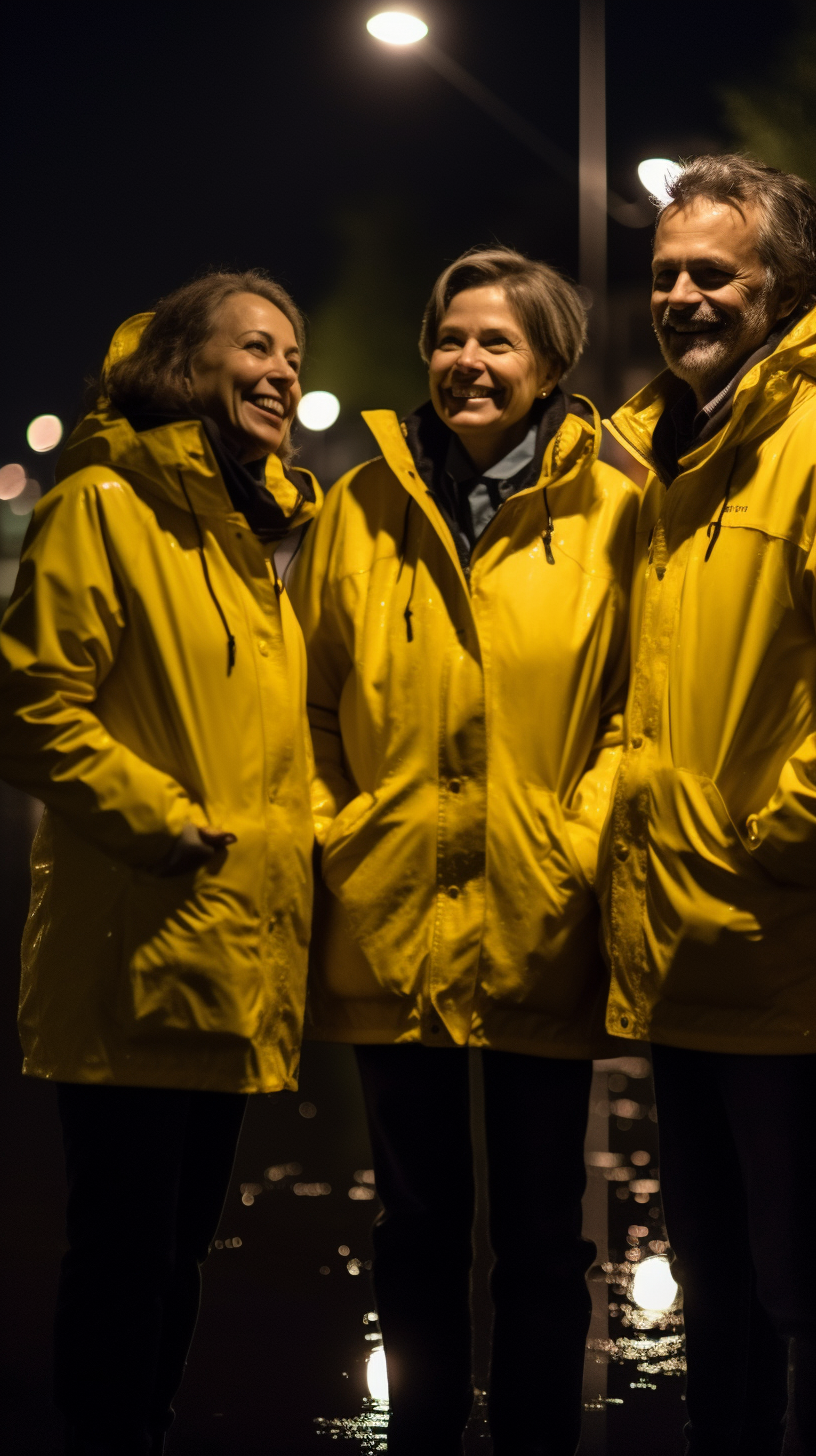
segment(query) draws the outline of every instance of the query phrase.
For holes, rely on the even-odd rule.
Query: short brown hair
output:
[[[562,375],[572,369],[580,357],[586,340],[587,326],[586,309],[575,286],[553,266],[531,259],[508,247],[499,246],[491,248],[474,248],[464,253],[444,270],[436,281],[424,314],[419,343],[421,356],[427,365],[436,344],[440,323],[453,297],[466,289],[496,284],[503,288],[534,351],[543,362],[559,364]]]
[[[304,350],[305,334],[303,317],[288,293],[262,270],[255,269],[242,272],[211,272],[179,288],[159,301],[135,349],[104,370],[97,388],[124,415],[155,412],[173,412],[190,408],[189,371],[193,357],[212,332],[217,311],[226,298],[237,293],[253,293],[273,303],[291,322],[300,350]]]
[[[671,206],[684,207],[699,197],[731,205],[741,212],[744,206],[757,205],[762,213],[757,248],[772,286],[794,283],[800,286],[802,300],[810,301],[816,294],[816,193],[804,179],[769,166],[743,155],[726,154],[721,156],[705,155],[688,160],[667,187],[669,198],[657,219]]]

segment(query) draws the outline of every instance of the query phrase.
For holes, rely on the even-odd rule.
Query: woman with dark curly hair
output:
[[[180,289],[118,331],[103,372],[97,403],[70,438],[58,464],[57,484],[35,508],[13,596],[0,631],[0,773],[46,804],[32,854],[33,893],[24,940],[20,1026],[27,1074],[56,1082],[68,1172],[68,1251],[63,1259],[56,1314],[56,1391],[72,1456],[133,1456],[161,1452],[199,1308],[199,1270],[219,1220],[248,1093],[296,1086],[310,912],[312,839],[302,637],[275,567],[275,550],[317,514],[320,493],[310,475],[285,465],[289,430],[299,398],[302,317],[285,291],[260,272],[209,275]]]

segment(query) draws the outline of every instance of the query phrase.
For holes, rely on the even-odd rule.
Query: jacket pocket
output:
[[[358,834],[373,810],[376,802],[374,795],[368,792],[361,792],[347,804],[333,820],[323,846],[321,860],[321,871],[324,879],[331,888],[331,871],[352,846]]]
[[[560,803],[553,792],[549,790],[533,791],[533,800],[545,842],[539,852],[541,860],[554,885],[569,892],[569,881],[575,882],[588,896],[594,894],[590,880],[577,849],[571,828]]]

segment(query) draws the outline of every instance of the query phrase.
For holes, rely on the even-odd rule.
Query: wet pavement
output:
[[[370,1225],[377,1206],[362,1104],[353,1057],[348,1048],[314,1045],[305,1048],[300,1092],[251,1099],[222,1223],[207,1267],[201,1318],[179,1401],[169,1456],[326,1456],[333,1449],[364,1453],[385,1451],[386,1405],[368,1385],[368,1358],[381,1363],[379,1334],[370,1283]],[[594,1308],[584,1384],[585,1421],[580,1456],[680,1456],[683,1407],[682,1315],[677,1309],[648,1314],[637,1303],[638,1288],[660,1290],[667,1250],[660,1203],[656,1124],[648,1062],[631,1056],[596,1070],[587,1143],[589,1177],[585,1208],[587,1233],[600,1247],[590,1278]],[[63,1174],[53,1087],[19,1075],[20,1054],[14,1029],[19,937],[27,902],[27,851],[33,823],[32,806],[23,796],[3,787],[0,791],[0,872],[3,888],[0,916],[0,1154],[2,1158],[0,1384],[4,1435],[15,1456],[58,1456],[61,1430],[48,1402],[50,1321],[62,1241]],[[490,1258],[483,1195],[478,1204],[474,1282],[475,1370],[478,1387],[486,1385],[490,1310],[486,1284]],[[468,1456],[486,1456],[491,1449],[482,1396],[478,1396],[465,1442]],[[428,1321],[444,1327],[444,1309],[433,1309]],[[476,1144],[477,1167],[483,1172],[483,1150]]]

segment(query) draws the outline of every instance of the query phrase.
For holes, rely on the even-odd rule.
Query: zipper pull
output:
[[[543,492],[543,497],[547,520],[546,528],[542,535],[546,561],[550,565],[555,565],[555,559],[552,551],[551,542],[554,525],[550,511],[546,486]]]

